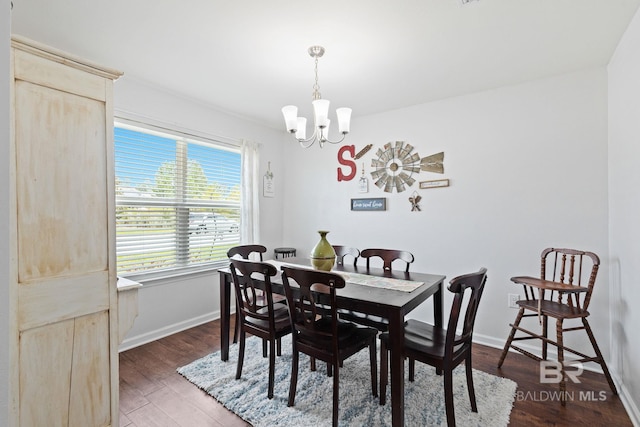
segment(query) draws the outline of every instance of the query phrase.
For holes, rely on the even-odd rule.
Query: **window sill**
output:
[[[226,261],[195,268],[196,267],[149,273],[143,273],[124,275],[118,275],[121,277],[138,282],[146,286],[158,286],[175,283],[176,279],[185,278],[193,278],[203,276],[209,276],[213,273],[216,273],[218,269],[226,267],[228,263]]]

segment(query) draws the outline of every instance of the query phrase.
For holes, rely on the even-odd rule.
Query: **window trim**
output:
[[[191,130],[174,124],[169,124],[147,117],[120,110],[115,110],[112,125],[126,128],[143,129],[151,133],[156,133],[160,136],[165,137],[169,135],[206,144],[214,143],[218,148],[241,152],[242,141],[238,139],[212,135],[205,132]],[[193,266],[174,267],[155,271],[129,272],[117,275],[147,284],[160,285],[181,277],[192,277],[204,274],[209,274],[227,266],[227,260],[219,260]],[[211,203],[211,207],[237,207],[238,204],[233,202],[220,201]],[[121,198],[120,200],[132,204],[140,203],[139,198]],[[203,203],[183,202],[183,207],[202,207]],[[240,201],[240,208],[242,211],[242,201]],[[165,204],[161,200],[157,204]],[[173,206],[171,201],[166,204]],[[120,203],[114,203],[115,208]]]
[[[121,110],[116,110],[114,114],[114,124],[118,123],[135,127],[140,127],[163,134],[170,133],[189,139],[194,139],[200,142],[207,143],[213,141],[234,150],[241,150],[242,143],[240,139],[221,136],[207,133],[208,132],[194,130],[182,127],[176,124],[169,124],[165,122]]]

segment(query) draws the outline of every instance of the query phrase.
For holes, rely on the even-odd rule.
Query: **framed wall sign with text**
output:
[[[351,199],[351,211],[386,211],[386,198],[357,198],[355,199]]]
[[[442,180],[437,180],[423,181],[419,183],[419,188],[422,189],[427,189],[444,187],[448,187],[449,185],[449,179],[440,179]]]

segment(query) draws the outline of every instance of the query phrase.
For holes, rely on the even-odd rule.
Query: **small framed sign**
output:
[[[386,198],[358,198],[356,199],[351,199],[351,211],[386,211]]]
[[[270,175],[265,174],[263,178],[263,196],[266,197],[271,197],[269,198],[275,197],[275,192],[274,179],[272,174]]]
[[[275,193],[274,176],[273,172],[270,169],[270,162],[268,162],[268,167],[267,171],[263,177],[263,197],[268,197],[272,198],[275,197]]]
[[[359,179],[358,186],[358,191],[361,193],[366,193],[369,191],[368,188],[368,179],[364,176],[363,176]]]
[[[426,189],[444,187],[448,187],[449,185],[449,179],[440,179],[442,180],[437,180],[423,181],[419,183],[419,188],[422,189]]]

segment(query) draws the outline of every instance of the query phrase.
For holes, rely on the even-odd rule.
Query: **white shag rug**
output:
[[[276,358],[274,399],[267,399],[268,373],[268,359],[262,357],[262,341],[255,337],[248,337],[241,380],[235,379],[238,350],[238,344],[231,345],[229,361],[222,362],[218,351],[178,369],[178,373],[219,401],[227,408],[255,427],[314,426],[331,426],[332,410],[332,378],[326,376],[326,363],[317,361],[318,371],[312,372],[309,368],[309,359],[306,355],[300,354],[299,370],[295,406],[287,408],[291,363],[291,336],[282,338],[282,356]],[[454,369],[454,403],[457,426],[504,426],[508,424],[517,385],[514,381],[502,378],[477,370],[473,371],[478,413],[472,413],[467,391],[464,365]],[[340,373],[339,426],[376,427],[391,426],[390,387],[387,387],[387,404],[380,407],[378,399],[371,394],[370,372],[368,350],[365,349],[345,361]],[[416,362],[415,382],[409,382],[405,372],[405,425],[418,427],[433,426],[446,426],[443,377],[435,374],[435,368]]]

